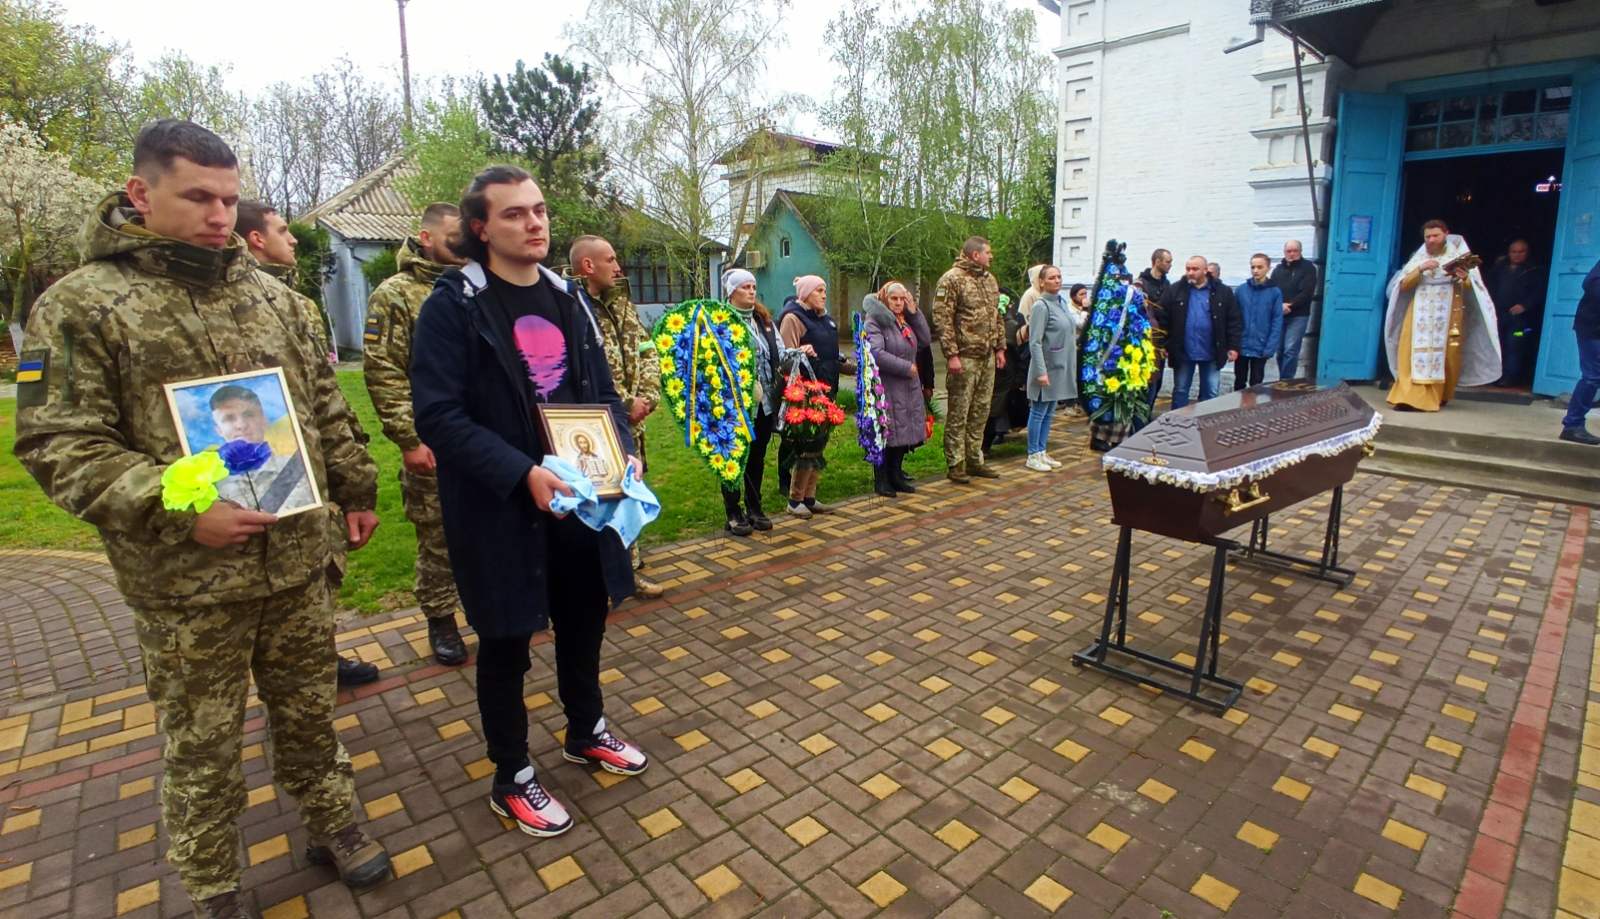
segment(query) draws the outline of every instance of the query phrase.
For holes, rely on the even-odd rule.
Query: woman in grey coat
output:
[[[1060,268],[1048,265],[1038,275],[1039,298],[1033,302],[1028,319],[1028,343],[1030,359],[1027,375],[1027,394],[1030,404],[1028,428],[1028,456],[1026,468],[1047,473],[1062,465],[1047,454],[1047,442],[1057,402],[1077,398],[1077,331],[1085,319],[1061,294],[1062,278]]]
[[[925,441],[925,403],[916,361],[919,348],[927,346],[931,337],[926,320],[903,284],[891,280],[876,295],[868,294],[862,302],[868,345],[881,375],[890,425],[883,464],[875,471],[875,492],[886,497],[893,497],[896,492],[915,492],[914,485],[903,469],[905,454]]]

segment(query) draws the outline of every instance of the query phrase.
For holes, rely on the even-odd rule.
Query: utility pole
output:
[[[396,0],[399,18],[401,58],[403,79],[403,94],[404,112],[407,130],[411,129],[413,125],[413,109],[405,15],[405,8],[409,0]]]

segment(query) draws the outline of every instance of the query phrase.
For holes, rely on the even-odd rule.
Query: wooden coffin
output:
[[[1213,544],[1225,532],[1348,482],[1376,436],[1381,416],[1345,384],[1321,388],[1302,379],[1265,384],[1167,412],[1103,456],[1116,524],[1189,541]]]

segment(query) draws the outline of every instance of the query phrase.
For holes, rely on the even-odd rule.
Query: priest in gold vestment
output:
[[[1450,233],[1442,220],[1429,220],[1423,227],[1424,242],[1387,284],[1388,304],[1385,321],[1385,338],[1388,361],[1395,378],[1387,401],[1398,408],[1436,412],[1453,398],[1457,385],[1475,386],[1492,383],[1499,378],[1501,358],[1493,302],[1464,238]]]

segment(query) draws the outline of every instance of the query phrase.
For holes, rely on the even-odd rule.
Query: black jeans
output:
[[[547,584],[559,697],[568,721],[567,741],[570,745],[591,735],[603,714],[603,697],[599,679],[601,647],[609,605],[600,564],[599,535],[572,516],[549,524],[547,569],[551,574]],[[505,782],[530,763],[528,748],[529,725],[524,699],[524,678],[530,667],[530,634],[491,639],[480,638],[476,667],[478,703],[490,760],[496,765],[496,781]]]
[[[1258,385],[1263,382],[1267,357],[1248,357],[1241,354],[1236,360],[1234,369],[1235,381],[1235,391],[1241,390],[1251,386]]]
[[[750,444],[744,475],[744,512],[751,515],[763,513],[761,495],[765,461],[777,418],[776,413],[767,413],[757,416],[754,421],[755,435]],[[731,518],[740,514],[740,493],[723,484],[722,491],[726,513]]]

